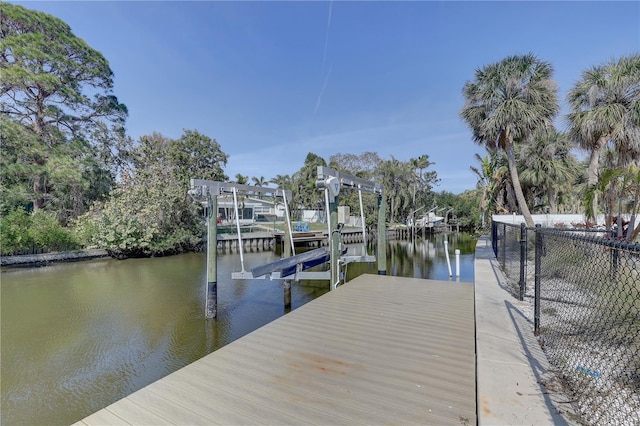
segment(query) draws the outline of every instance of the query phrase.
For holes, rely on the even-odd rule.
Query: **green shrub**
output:
[[[0,253],[3,255],[10,255],[25,252],[32,249],[34,244],[29,230],[32,223],[32,217],[22,208],[17,208],[12,210],[6,215],[0,217]]]
[[[55,251],[74,250],[80,248],[80,245],[70,230],[61,226],[54,213],[40,210],[31,215],[32,222],[29,232],[36,248],[45,251]]]
[[[72,233],[67,229],[61,226],[53,213],[44,211],[29,213],[22,208],[16,208],[0,218],[0,254],[5,255],[12,255],[78,249],[80,245]]]
[[[74,224],[75,233],[86,246],[103,248],[107,250],[111,256],[119,258],[145,256],[155,256],[179,253],[194,250],[201,243],[202,223],[198,217],[192,217],[193,206],[184,202],[184,191],[180,188],[160,180],[154,187],[130,186],[120,188],[112,192],[109,200],[103,203],[96,203],[90,211],[77,219]]]

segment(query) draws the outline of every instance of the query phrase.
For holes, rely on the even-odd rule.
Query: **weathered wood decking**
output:
[[[370,275],[364,275],[275,321],[82,420],[78,425],[131,424],[381,424],[476,424],[474,312],[474,288],[470,284]]]

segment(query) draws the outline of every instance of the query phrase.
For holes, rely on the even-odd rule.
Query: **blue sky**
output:
[[[391,155],[403,161],[428,153],[442,182],[435,189],[457,193],[474,188],[476,180],[468,167],[475,164],[474,153],[484,154],[484,150],[472,142],[470,132],[458,114],[463,102],[461,91],[465,81],[473,79],[475,70],[514,54],[533,53],[554,66],[563,112],[567,112],[563,97],[584,70],[623,55],[640,52],[640,2],[517,2],[513,1],[479,2],[345,2],[339,1],[257,2],[235,1],[157,2],[141,1],[25,2],[19,4],[52,14],[70,25],[74,33],[106,56],[115,75],[114,93],[129,107],[128,132],[134,139],[155,131],[176,139],[184,129],[195,129],[217,140],[230,158],[225,172],[232,178],[237,173],[269,179],[279,174],[292,174],[302,166],[308,151],[328,159],[331,154],[374,151],[387,160]],[[563,130],[562,116],[556,123]]]

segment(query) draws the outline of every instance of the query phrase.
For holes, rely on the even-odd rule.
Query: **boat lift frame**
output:
[[[207,241],[207,285],[205,314],[206,318],[215,318],[217,314],[217,199],[218,195],[233,194],[242,271],[232,273],[232,279],[256,279],[268,277],[272,280],[282,280],[285,288],[285,307],[290,306],[290,290],[291,280],[330,280],[330,289],[336,288],[341,282],[340,264],[345,265],[352,262],[375,262],[377,257],[367,255],[366,247],[367,241],[362,202],[362,191],[378,195],[378,274],[386,275],[386,204],[383,191],[379,184],[319,165],[317,172],[316,188],[324,190],[327,207],[328,235],[330,251],[323,248],[296,255],[294,246],[287,200],[291,200],[291,191],[282,189],[197,179],[191,179],[191,189],[187,192],[193,199],[207,206],[208,237]],[[275,197],[282,197],[284,201],[288,236],[285,240],[285,255],[294,254],[278,261],[254,268],[250,271],[245,271],[238,211],[237,193],[252,194],[271,194]],[[337,212],[338,202],[338,195],[343,188],[358,189],[363,237],[363,256],[341,256],[340,232],[344,224],[338,224]],[[304,271],[309,268],[330,261],[330,271]]]
[[[345,264],[352,262],[376,262],[376,257],[367,255],[366,249],[367,241],[362,202],[362,191],[378,195],[378,244],[377,248],[378,274],[382,275],[386,274],[386,202],[382,187],[377,183],[323,166],[317,166],[317,174],[316,187],[324,191],[327,210],[330,249],[331,275],[331,289],[335,288],[340,284],[341,278],[339,271],[340,263]],[[359,191],[360,210],[362,221],[363,243],[363,256],[340,256],[340,232],[344,224],[338,224],[338,218],[337,211],[340,191],[347,188]]]
[[[249,194],[271,194],[275,197],[283,197],[289,230],[290,228],[287,199],[291,199],[291,191],[282,189],[248,185],[235,183],[196,179],[191,179],[188,193],[195,201],[199,202],[207,207],[207,282],[205,312],[205,318],[217,318],[217,196],[233,194],[236,213],[236,225],[238,233],[242,270],[239,274],[245,273],[239,219],[237,197],[238,193]],[[292,233],[288,231],[291,247],[293,247]],[[285,242],[286,247],[289,243],[289,238]]]

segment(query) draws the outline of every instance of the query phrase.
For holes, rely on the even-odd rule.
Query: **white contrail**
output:
[[[328,48],[329,34],[331,24],[332,10],[333,0],[329,0],[329,7],[327,24],[325,38],[324,50],[322,64],[322,72],[324,72],[325,68]],[[316,104],[313,113],[315,114],[318,110],[320,106],[321,100],[324,92],[328,84],[329,78],[331,71],[331,64],[327,73],[325,76],[322,88],[317,98]]]
[[[327,53],[328,47],[329,32],[331,24],[332,11],[332,7],[333,1],[331,0],[329,3],[329,9],[327,25],[325,37],[325,41],[323,58],[322,65],[322,71],[324,71],[325,67]]]
[[[327,73],[328,74],[326,74],[322,88],[318,96],[316,104],[313,113],[315,114],[318,110],[320,106],[321,100],[324,92],[328,84],[330,74],[332,69],[331,64]]]

